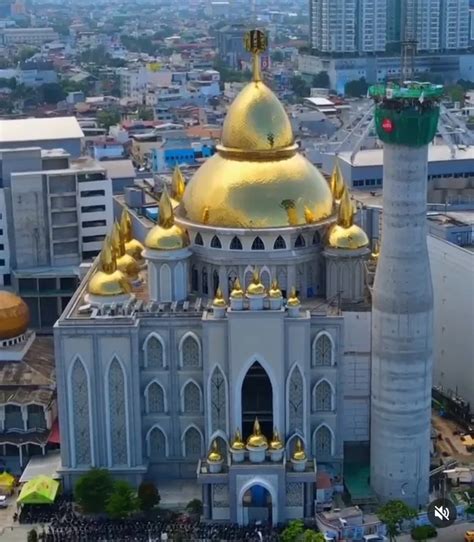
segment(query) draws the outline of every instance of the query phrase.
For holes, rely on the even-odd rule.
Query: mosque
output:
[[[175,170],[170,194],[164,189],[159,202],[159,220],[141,242],[133,237],[131,216],[126,209],[105,242],[101,253],[55,326],[56,368],[64,485],[69,487],[92,466],[108,468],[115,476],[137,484],[142,480],[191,479],[201,486],[205,517],[245,524],[258,518],[274,523],[313,514],[318,473],[326,472],[336,485],[341,483],[345,454],[368,445],[370,400],[370,303],[365,282],[365,264],[371,256],[367,235],[355,222],[355,208],[337,166],[329,182],[298,150],[285,109],[261,78],[259,56],[265,40],[259,31],[251,31],[247,44],[254,56],[253,76],[229,108],[217,152],[186,182],[179,170]]]

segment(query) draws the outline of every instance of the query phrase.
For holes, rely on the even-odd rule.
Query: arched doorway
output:
[[[268,489],[261,485],[255,484],[246,490],[242,498],[243,516],[243,524],[252,524],[258,522],[273,524],[272,509],[272,498]]]
[[[268,438],[272,435],[273,427],[273,394],[272,385],[269,377],[265,370],[259,362],[254,362],[247,372],[242,385],[241,399],[242,411],[242,430],[244,438],[247,438],[252,432],[254,420],[258,417],[261,427],[262,433]]]

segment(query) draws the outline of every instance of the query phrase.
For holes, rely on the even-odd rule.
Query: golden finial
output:
[[[292,459],[296,460],[297,461],[303,461],[307,459],[303,444],[300,438],[298,438],[296,442],[295,449],[292,455]]]
[[[258,268],[255,267],[253,273],[252,282],[248,285],[247,290],[247,294],[254,295],[263,295],[265,292],[265,288],[263,284],[261,283],[260,276]]]
[[[306,223],[310,224],[316,222],[316,218],[314,213],[306,206],[304,206],[304,215]]]
[[[253,69],[253,81],[258,82],[262,81],[260,58],[261,53],[267,49],[268,43],[267,36],[259,29],[249,30],[245,35],[245,49],[253,55],[252,61]]]
[[[167,229],[172,227],[174,223],[174,215],[172,206],[168,192],[165,186],[164,188],[159,202],[159,225],[163,228]]]
[[[125,246],[125,241],[118,222],[115,222],[112,230],[111,239],[111,246],[115,256],[117,269],[118,269],[127,276],[130,280],[134,281],[139,278],[139,267],[136,260],[130,255],[126,253]]]
[[[269,292],[269,297],[274,299],[278,299],[282,297],[282,293],[278,285],[277,279],[273,279]]]
[[[208,454],[207,459],[209,462],[218,462],[222,461],[222,456],[220,452],[218,446],[217,441],[215,438],[212,443],[211,448]]]
[[[172,174],[171,194],[172,198],[178,202],[182,200],[185,188],[185,182],[184,177],[178,165],[177,164]]]
[[[344,186],[344,189],[339,206],[337,224],[345,228],[350,228],[353,223],[353,219],[354,209],[350,197],[349,192],[346,186]]]
[[[300,305],[300,301],[298,297],[297,298],[296,288],[293,286],[290,291],[290,293],[289,297],[287,301],[287,305],[291,307],[296,307]]]
[[[212,304],[215,307],[226,307],[226,302],[223,295],[222,291],[220,287],[218,287],[215,294],[215,297]]]
[[[231,447],[235,450],[242,450],[246,447],[242,439],[242,436],[239,428],[237,428],[232,441],[231,443]]]
[[[260,424],[257,416],[254,421],[253,432],[249,437],[247,441],[247,445],[251,447],[258,448],[267,447],[267,441],[266,437],[262,434]]]
[[[107,274],[113,273],[117,268],[116,258],[111,240],[109,236],[106,236],[103,245],[100,256],[99,262],[99,266],[100,270]]]
[[[241,286],[239,278],[237,277],[234,282],[233,284],[233,288],[231,292],[230,297],[236,299],[240,299],[243,297],[244,293]]]
[[[110,236],[107,236],[104,241],[99,258],[97,270],[92,276],[87,287],[88,293],[97,296],[116,296],[126,294],[131,292],[131,286],[127,278],[117,267],[117,263],[114,249],[111,242]]]
[[[330,186],[333,197],[336,200],[341,200],[345,186],[344,181],[340,167],[338,158],[336,158],[336,162],[330,179]]]
[[[275,428],[274,427],[273,435],[269,446],[271,450],[279,450],[283,448],[283,443],[281,439],[277,429]]]
[[[376,241],[373,252],[371,254],[371,258],[376,261],[378,260],[380,253],[380,242],[378,241]]]
[[[125,242],[129,242],[132,238],[132,225],[131,221],[130,216],[127,209],[124,207],[122,211],[120,221],[120,225],[121,231],[125,239]]]
[[[117,221],[114,223],[113,230],[114,246],[117,252],[117,257],[122,257],[125,253],[125,239],[120,226]]]

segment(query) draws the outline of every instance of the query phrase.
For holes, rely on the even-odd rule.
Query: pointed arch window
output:
[[[148,436],[148,443],[149,457],[151,461],[163,459],[167,457],[166,439],[165,435],[161,429],[157,427],[153,427],[150,432]]]
[[[161,385],[156,382],[152,382],[147,389],[147,412],[151,414],[164,413],[165,411],[165,396],[164,391]]]
[[[289,383],[288,396],[289,422],[288,431],[298,431],[303,432],[304,428],[304,381],[300,370],[297,365],[292,371]]]
[[[213,273],[213,292],[215,293],[217,290],[219,286],[219,275],[217,270],[214,270]]]
[[[314,411],[333,411],[333,394],[332,389],[330,385],[326,380],[322,380],[321,382],[316,385],[314,395]]]
[[[201,234],[198,232],[195,237],[195,241],[194,239],[195,245],[202,246],[203,246],[203,240]]]
[[[208,273],[206,268],[204,267],[203,266],[202,273],[202,293],[205,295],[209,294],[208,293]]]
[[[211,248],[221,249],[222,247],[222,245],[220,239],[215,235],[214,235],[211,241]]]
[[[192,267],[191,273],[191,277],[192,291],[197,292],[199,288],[199,273],[197,268],[194,264]]]
[[[321,238],[320,234],[317,230],[314,234],[313,239],[313,245],[317,245],[320,244]]]
[[[285,249],[286,249],[286,243],[282,236],[278,236],[275,241],[273,246],[274,250]]]
[[[150,369],[160,369],[164,367],[164,356],[163,345],[161,341],[155,335],[151,335],[148,339],[146,343],[145,357],[146,363],[146,367]]]
[[[331,366],[333,357],[333,347],[332,342],[330,338],[327,333],[323,333],[315,339],[313,351],[313,365],[318,366]]]
[[[201,363],[200,356],[200,346],[196,339],[192,335],[188,335],[183,341],[181,345],[181,367],[191,369],[200,367]]]
[[[230,244],[230,249],[233,250],[241,250],[243,249],[242,244],[239,238],[234,236]]]
[[[300,248],[305,247],[306,243],[304,238],[301,234],[296,238],[295,243],[295,248]]]
[[[258,235],[254,240],[251,247],[251,250],[265,250],[265,246],[263,241],[262,240]]]
[[[110,418],[109,429],[110,433],[109,438],[111,465],[126,465],[128,462],[128,454],[127,450],[128,440],[126,414],[125,379],[124,372],[118,360],[115,357],[110,366],[108,377],[108,385],[109,413]]]
[[[327,457],[332,455],[332,434],[330,430],[326,425],[323,425],[317,429],[315,433],[314,444],[314,450],[316,459],[323,457]]]
[[[201,391],[197,384],[193,382],[188,382],[185,386],[183,390],[183,413],[188,414],[198,414],[202,411],[201,398]]]
[[[211,425],[212,433],[218,430],[221,430],[227,432],[226,422],[227,418],[227,404],[225,380],[222,372],[219,367],[215,367],[210,380],[210,397]]]
[[[202,439],[201,434],[195,427],[191,427],[186,430],[184,437],[184,456],[188,458],[197,458],[201,456],[202,452]]]
[[[73,431],[75,458],[75,466],[83,465],[90,466],[92,457],[91,448],[91,439],[89,393],[89,385],[85,368],[80,359],[76,359],[70,377],[70,390],[72,398]],[[7,405],[5,409],[7,414],[7,408],[12,405]]]

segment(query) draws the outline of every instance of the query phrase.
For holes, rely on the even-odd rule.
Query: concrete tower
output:
[[[441,87],[413,85],[409,88],[373,86],[369,91],[376,102],[375,122],[378,136],[384,143],[383,228],[383,237],[373,290],[372,339],[371,424],[371,486],[382,501],[400,499],[413,506],[425,505],[428,501],[429,489],[432,365],[433,321],[432,317],[433,305],[432,285],[427,248],[426,211],[428,147],[436,132],[439,113],[438,101],[443,91]]]

